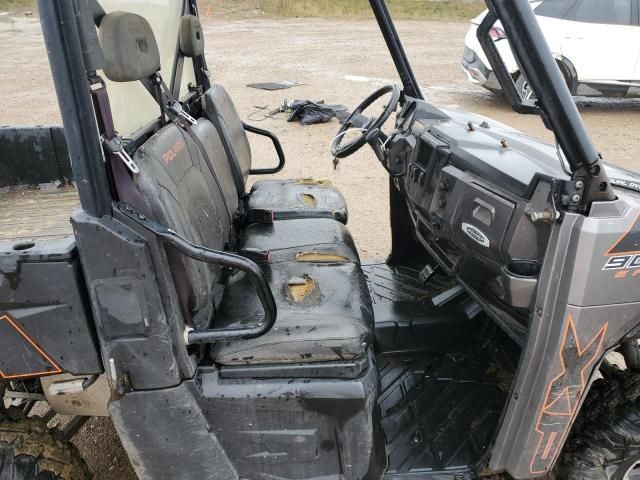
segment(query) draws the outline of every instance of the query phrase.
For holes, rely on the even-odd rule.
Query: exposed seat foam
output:
[[[334,218],[346,224],[348,217],[347,205],[343,197],[334,187],[322,182],[312,182],[307,180],[281,181],[266,180],[257,182],[250,192],[247,203],[247,212],[250,218],[254,212],[258,215],[265,211],[271,212],[275,220],[302,218]],[[249,142],[243,124],[229,95],[221,85],[214,84],[205,94],[206,115],[214,122],[225,142],[226,153],[234,173],[236,187],[241,198],[245,195],[246,184],[252,168],[252,157]]]
[[[373,311],[365,277],[359,265],[351,263],[324,265],[296,262],[285,262],[266,266],[265,271],[278,306],[278,316],[276,324],[270,332],[257,339],[218,343],[213,350],[215,362],[227,366],[325,362],[356,359],[364,356],[372,340],[373,322]],[[248,325],[260,320],[262,311],[250,284],[242,274],[237,274],[227,285],[222,303],[216,316],[216,327]]]

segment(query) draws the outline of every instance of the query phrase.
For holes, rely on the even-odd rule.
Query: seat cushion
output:
[[[275,220],[282,220],[304,218],[332,218],[346,224],[348,219],[348,212],[345,200],[341,193],[329,184],[305,179],[292,181],[280,180],[266,180],[258,182],[252,187],[247,204],[247,212],[250,220],[254,218],[265,218],[265,212],[272,213]]]
[[[260,257],[263,261],[268,258],[272,263],[295,261],[301,263],[331,264],[352,263],[359,263],[360,259],[352,237],[346,226],[334,219],[299,219],[297,220],[276,221],[271,224],[252,224],[245,229],[240,244],[240,252],[246,256]]]
[[[264,266],[265,272],[277,303],[278,313],[276,324],[269,333],[257,339],[222,342],[213,347],[213,355],[216,363],[228,366],[324,362],[355,359],[364,355],[373,338],[373,309],[364,274],[358,264],[320,265],[296,262],[283,262]],[[215,327],[246,326],[259,322],[262,317],[262,309],[256,298],[255,291],[244,274],[237,274],[230,279],[215,318]]]

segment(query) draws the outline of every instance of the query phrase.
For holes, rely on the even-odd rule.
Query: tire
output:
[[[534,100],[538,98],[530,87],[526,79],[520,71],[515,78],[515,83],[518,94],[525,100]],[[569,88],[571,91],[571,75],[567,71],[566,67],[563,67],[562,64],[558,64],[558,65]]]
[[[59,432],[49,429],[44,421],[37,417],[24,418],[19,411],[0,409],[0,480],[88,480],[92,478],[88,468],[74,445],[64,440]]]
[[[596,380],[573,428],[554,473],[551,478],[566,480],[640,480],[640,458],[640,376],[626,371],[619,370],[612,379]]]
[[[530,87],[523,74],[518,74],[516,81],[516,88],[521,98],[525,100],[532,100],[537,98],[533,91]]]

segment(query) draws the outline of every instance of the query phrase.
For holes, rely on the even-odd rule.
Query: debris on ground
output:
[[[282,80],[284,81],[276,82],[256,83],[248,84],[247,87],[252,88],[265,90],[269,91],[273,91],[287,89],[297,86],[302,85],[296,82],[286,80]]]
[[[307,100],[296,100],[289,105],[291,113],[288,120],[290,122],[299,120],[302,125],[309,125],[328,122],[336,117],[342,123],[349,115],[347,107],[343,105],[334,105],[324,104],[324,100],[318,103]]]
[[[263,121],[276,115],[282,113],[289,113],[287,121],[292,122],[298,120],[304,126],[313,124],[326,123],[336,117],[342,123],[348,118],[349,114],[346,106],[337,104],[333,105],[325,104],[323,99],[317,102],[313,102],[308,100],[296,100],[291,102],[285,99],[277,108],[269,111],[269,106],[254,106],[257,110],[253,112],[248,116],[248,120],[253,121]],[[259,117],[260,113],[263,116]]]

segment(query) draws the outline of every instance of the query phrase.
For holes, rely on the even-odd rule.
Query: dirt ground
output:
[[[329,144],[338,127],[338,123],[306,127],[286,122],[284,115],[265,117],[265,112],[275,108],[285,100],[306,99],[338,103],[353,107],[380,85],[399,81],[378,29],[373,22],[364,22],[301,19],[282,21],[261,19],[225,20],[206,19],[204,24],[208,46],[208,62],[214,80],[225,85],[235,100],[241,116],[249,122],[276,132],[284,145],[288,161],[282,177],[314,176],[331,178],[347,199],[350,207],[350,226],[364,260],[384,258],[389,249],[387,177],[370,150],[366,149],[341,162],[339,169],[334,171]],[[515,126],[525,132],[552,141],[552,136],[543,126],[539,118],[518,116],[499,98],[469,83],[461,71],[460,62],[467,23],[417,22],[399,22],[398,28],[427,99],[437,105],[471,110]],[[48,124],[60,122],[45,52],[38,26],[23,21],[19,26],[0,26],[0,100],[0,124]],[[579,100],[579,106],[594,141],[607,160],[631,168],[640,169],[640,138],[635,131],[640,119],[640,100],[596,101]],[[77,442],[98,479],[135,479],[109,420],[94,420],[77,436]],[[269,92],[246,88],[246,83],[289,80],[304,84],[289,90]],[[254,155],[259,166],[273,164],[276,160],[269,143],[254,141]]]

